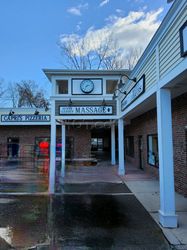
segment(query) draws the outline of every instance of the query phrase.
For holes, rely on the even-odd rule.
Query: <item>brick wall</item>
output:
[[[175,175],[175,184],[177,191],[183,194],[187,195],[187,129],[184,128],[187,126],[187,93],[175,99],[172,104],[173,116],[172,115],[173,121],[173,127],[174,149],[174,155]]]
[[[125,136],[134,136],[134,157],[132,157],[126,156],[127,161],[131,163],[138,168],[139,168],[139,153],[138,136],[142,136],[143,160],[142,159],[143,164],[143,168],[146,172],[150,172],[156,174],[154,175],[158,175],[158,172],[156,167],[150,166],[147,162],[147,135],[156,134],[157,134],[157,126],[156,113],[156,109],[154,109],[150,111],[132,120],[131,119],[131,124],[127,125],[125,128]]]
[[[50,126],[0,126],[0,155],[7,156],[7,145],[6,147],[8,137],[19,137],[20,149],[20,156],[23,157],[25,153],[26,144],[28,149],[29,145],[30,145],[30,147],[34,148],[35,140],[36,137],[50,137]],[[84,126],[81,126],[83,127],[75,128],[67,127],[66,133],[68,137],[69,136],[73,137],[74,145],[73,149],[74,147],[73,157],[76,158],[87,158],[90,156],[91,148],[91,134],[89,130]],[[61,127],[57,125],[57,137],[61,137]]]
[[[173,135],[174,157],[175,184],[176,191],[182,194],[187,195],[187,131],[185,128],[187,125],[187,93],[186,93],[176,98],[172,102],[172,108],[173,130]],[[147,135],[152,134],[157,134],[157,127],[156,108],[150,111],[132,120],[131,119],[131,124],[125,127],[125,136],[134,136],[134,144],[135,150],[133,158],[128,156],[126,156],[127,161],[131,163],[139,169],[139,158],[138,137],[140,135],[142,135],[143,141],[143,166],[145,171],[155,173],[153,174],[158,175],[158,169],[152,166],[147,163]]]

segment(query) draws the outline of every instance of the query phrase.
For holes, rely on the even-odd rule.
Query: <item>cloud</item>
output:
[[[81,14],[80,9],[79,9],[75,7],[72,7],[68,9],[67,12],[74,15],[81,16]]]
[[[80,22],[82,21],[78,22],[76,26],[76,30],[77,32],[81,30],[81,28],[82,22]]]
[[[121,17],[113,16],[111,20],[108,18],[109,22],[104,27],[99,29],[95,29],[92,27],[88,29],[84,36],[79,36],[75,34],[69,35],[61,35],[60,39],[60,43],[65,43],[63,42],[70,43],[75,41],[80,45],[84,39],[84,47],[80,54],[85,55],[91,51],[96,50],[101,47],[101,45],[106,43],[107,39],[111,37],[116,41],[117,41],[117,45],[121,50],[124,55],[131,49],[141,49],[139,48],[145,49],[152,37],[155,32],[158,28],[160,24],[159,15],[163,10],[161,7],[160,9],[153,11],[146,12],[142,11],[131,11],[127,16]],[[80,51],[75,50],[71,52],[79,55]]]
[[[84,9],[87,9],[88,7],[88,3],[84,3],[86,4],[81,4],[77,6],[73,6],[73,7],[67,9],[67,12],[73,15],[80,16],[82,15],[82,12],[80,12]]]
[[[119,9],[116,9],[115,11],[120,14],[123,13],[123,10]]]
[[[110,2],[108,1],[110,0],[104,0],[98,5],[101,7],[102,7]]]

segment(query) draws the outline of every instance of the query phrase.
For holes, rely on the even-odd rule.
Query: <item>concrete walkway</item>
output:
[[[178,249],[187,249],[187,198],[186,198],[181,195],[177,193],[176,194],[176,213],[178,216],[178,224],[179,222],[178,228],[174,229],[167,229],[162,227],[159,223],[158,219],[159,201],[159,184],[158,180],[141,180],[141,181],[137,179],[138,180],[124,180],[125,183],[133,193],[134,193],[136,197],[151,215],[154,219],[159,225],[168,241]]]
[[[111,166],[109,162],[107,163],[101,165],[103,166],[89,167],[77,167],[73,169],[71,168],[66,172],[65,183],[77,183],[100,182],[104,182],[119,183],[124,182],[127,186],[150,214],[160,227],[168,241],[177,249],[183,249],[187,250],[187,199],[180,194],[176,193],[176,212],[178,216],[179,225],[178,228],[174,229],[163,228],[159,223],[158,218],[159,202],[159,181],[154,175],[148,174],[141,170],[132,167],[127,165],[126,174],[124,177],[119,176],[117,170],[117,166]]]
[[[178,228],[174,229],[164,228],[159,224],[158,211],[160,207],[159,180],[155,177],[142,171],[127,165],[127,172],[125,176],[121,178],[127,186],[134,194],[136,197],[150,214],[160,227],[168,241],[169,241],[171,245],[174,245],[176,249],[183,249],[187,250],[187,198],[175,192],[176,204],[176,213],[178,216]]]

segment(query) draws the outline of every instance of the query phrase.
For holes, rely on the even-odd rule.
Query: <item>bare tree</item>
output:
[[[48,109],[49,103],[47,99],[45,98],[44,91],[40,89],[38,89],[38,87],[34,81],[28,80],[26,81],[17,82],[9,84],[8,90],[7,91],[7,95],[10,100],[11,100],[13,108],[18,107],[25,107],[44,108]]]
[[[132,70],[138,61],[143,51],[143,49],[141,48],[133,48],[129,49],[127,53],[125,58],[126,60],[126,65],[129,70]]]
[[[132,70],[139,58],[142,52],[142,49],[129,49],[127,52],[120,48],[117,42],[114,38],[112,34],[111,34],[100,43],[99,46],[95,47],[89,45],[89,41],[84,37],[80,39],[79,37],[73,36],[68,39],[62,39],[58,44],[60,48],[63,61],[63,66],[69,69],[85,70],[88,69],[120,69],[124,68]]]
[[[3,79],[0,79],[0,98],[4,95],[5,91],[3,87]]]
[[[14,108],[18,107],[19,95],[17,88],[17,87],[16,83],[14,83],[10,82],[8,85],[6,97],[12,104],[11,106]]]

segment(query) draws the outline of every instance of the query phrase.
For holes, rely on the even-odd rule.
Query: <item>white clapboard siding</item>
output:
[[[166,33],[162,40],[160,41],[159,46],[159,66],[160,78],[161,78],[174,68],[175,66],[183,60],[180,53],[180,45],[179,30],[180,28],[187,19],[187,8],[185,8],[177,17],[174,21],[172,26],[170,28]]]
[[[155,50],[153,53],[148,59],[139,72],[137,76],[137,80],[138,80],[143,76],[141,75],[145,74],[145,88],[146,90],[150,88],[155,84],[156,84],[156,55]],[[124,90],[128,93],[131,89],[136,83],[135,83],[131,81],[129,82],[128,82],[123,90]]]

